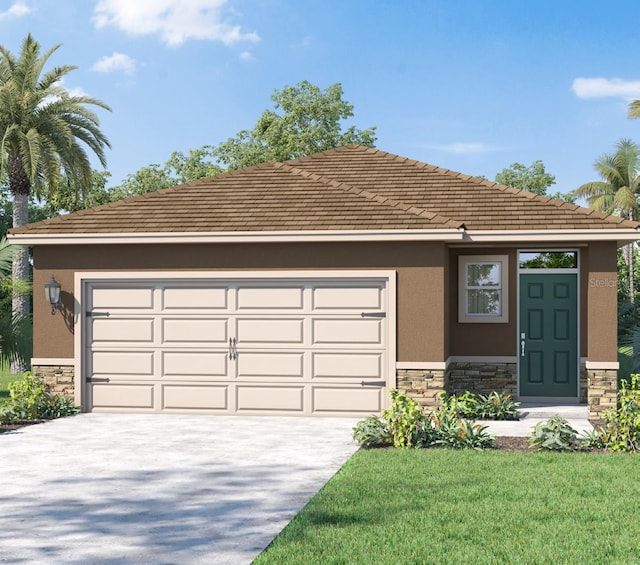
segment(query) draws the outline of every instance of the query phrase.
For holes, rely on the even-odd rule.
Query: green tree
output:
[[[528,167],[518,162],[514,163],[509,167],[496,174],[495,181],[504,185],[514,188],[531,192],[542,196],[547,195],[547,189],[555,183],[555,176],[546,172],[544,163],[540,160],[536,160]]]
[[[629,103],[628,112],[629,118],[634,119],[640,118],[640,100],[635,100]]]
[[[170,174],[166,167],[156,164],[152,164],[143,167],[136,172],[128,175],[122,183],[109,189],[109,200],[114,201],[144,194],[172,186],[176,184],[175,180]]]
[[[61,45],[57,45],[41,54],[39,44],[29,33],[23,42],[20,53],[17,59],[6,47],[0,46],[0,157],[8,175],[9,190],[13,198],[13,226],[17,227],[28,223],[29,196],[32,192],[38,197],[45,197],[56,190],[61,170],[75,187],[89,186],[91,182],[91,166],[85,148],[89,148],[105,167],[106,163],[104,149],[110,144],[99,128],[99,118],[86,106],[95,106],[109,110],[108,106],[99,100],[85,96],[72,96],[61,84],[61,80],[76,67],[66,65],[54,67],[44,73],[44,68],[51,56]],[[28,250],[22,249],[16,253],[13,263],[14,280],[27,280],[29,276]],[[29,297],[15,292],[13,299],[13,315],[25,315],[30,311]]]
[[[271,160],[282,161],[307,155],[356,142],[366,146],[373,146],[376,140],[375,127],[361,130],[352,125],[343,131],[343,121],[353,116],[353,105],[342,99],[343,91],[341,84],[336,83],[323,90],[307,81],[303,81],[294,86],[285,86],[281,91],[275,91],[271,98],[274,103],[274,109],[264,111],[252,130],[242,130],[234,137],[220,144],[214,151],[214,156],[229,169],[234,170]]]
[[[204,178],[212,177],[224,171],[215,163],[215,159],[214,146],[206,145],[198,149],[191,149],[186,155],[180,152],[173,152],[164,167],[169,171],[176,182],[175,184],[181,184]]]
[[[640,165],[640,147],[634,142],[628,139],[622,139],[616,144],[614,152],[602,155],[593,164],[601,180],[585,183],[574,191],[575,196],[586,199],[589,206],[594,209],[603,212],[617,214],[625,218],[634,220],[638,218],[638,197],[640,193],[640,176],[638,172]],[[629,297],[633,303],[635,296],[634,283],[633,252],[633,243],[624,247],[623,253],[628,270]]]

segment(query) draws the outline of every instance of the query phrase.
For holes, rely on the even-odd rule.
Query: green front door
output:
[[[577,274],[520,274],[520,313],[519,346],[520,396],[555,397],[577,397],[578,359],[577,286]]]

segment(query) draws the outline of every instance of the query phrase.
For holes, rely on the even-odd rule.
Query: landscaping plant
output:
[[[493,448],[494,438],[485,431],[488,427],[463,418],[460,418],[447,412],[433,412],[431,417],[436,433],[435,445],[443,447],[459,449],[465,449],[469,448],[478,449]]]
[[[467,448],[483,449],[493,447],[493,437],[485,431],[487,427],[464,418],[460,418],[456,410],[449,408],[439,410],[426,414],[417,402],[396,390],[391,390],[392,403],[390,408],[383,410],[382,417],[372,415],[359,422],[354,429],[353,439],[364,448],[391,446],[402,449],[437,446],[460,449]]]
[[[468,391],[461,395],[449,395],[445,392],[441,392],[439,396],[442,408],[446,412],[454,413],[461,417],[469,419],[508,420],[517,420],[518,416],[517,409],[521,403],[514,401],[510,394],[499,393],[495,391],[487,395],[476,394]]]
[[[607,447],[614,451],[635,452],[640,452],[640,374],[631,374],[630,381],[622,380],[621,387],[618,393],[618,404],[616,410],[610,410],[604,413],[605,427],[602,434]]]
[[[75,406],[72,400],[51,392],[44,382],[27,372],[21,380],[9,384],[10,399],[0,410],[0,423],[9,423],[28,420],[52,419],[77,414],[81,409]]]
[[[530,447],[540,450],[565,451],[574,451],[579,447],[579,443],[576,430],[570,426],[566,419],[558,416],[545,421],[539,422],[535,426],[529,441]]]
[[[393,444],[393,438],[385,421],[381,418],[375,415],[371,415],[358,422],[353,431],[353,439],[360,445],[365,448],[385,447]]]
[[[421,447],[429,444],[432,433],[432,427],[429,418],[424,413],[420,405],[414,400],[401,393],[395,389],[390,390],[392,403],[390,408],[383,410],[382,416],[392,437],[393,446],[397,448],[410,448]]]

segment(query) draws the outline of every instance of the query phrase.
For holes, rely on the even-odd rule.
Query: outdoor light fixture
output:
[[[51,306],[51,314],[54,315],[56,311],[61,308],[60,294],[61,290],[61,286],[55,279],[53,275],[52,275],[50,280],[44,285],[45,291],[45,296],[48,302]]]

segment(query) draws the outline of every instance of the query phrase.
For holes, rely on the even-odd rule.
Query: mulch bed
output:
[[[42,423],[48,420],[30,420],[28,421],[22,421],[10,424],[0,424],[0,434],[6,432],[13,431],[24,427],[41,423]]]

